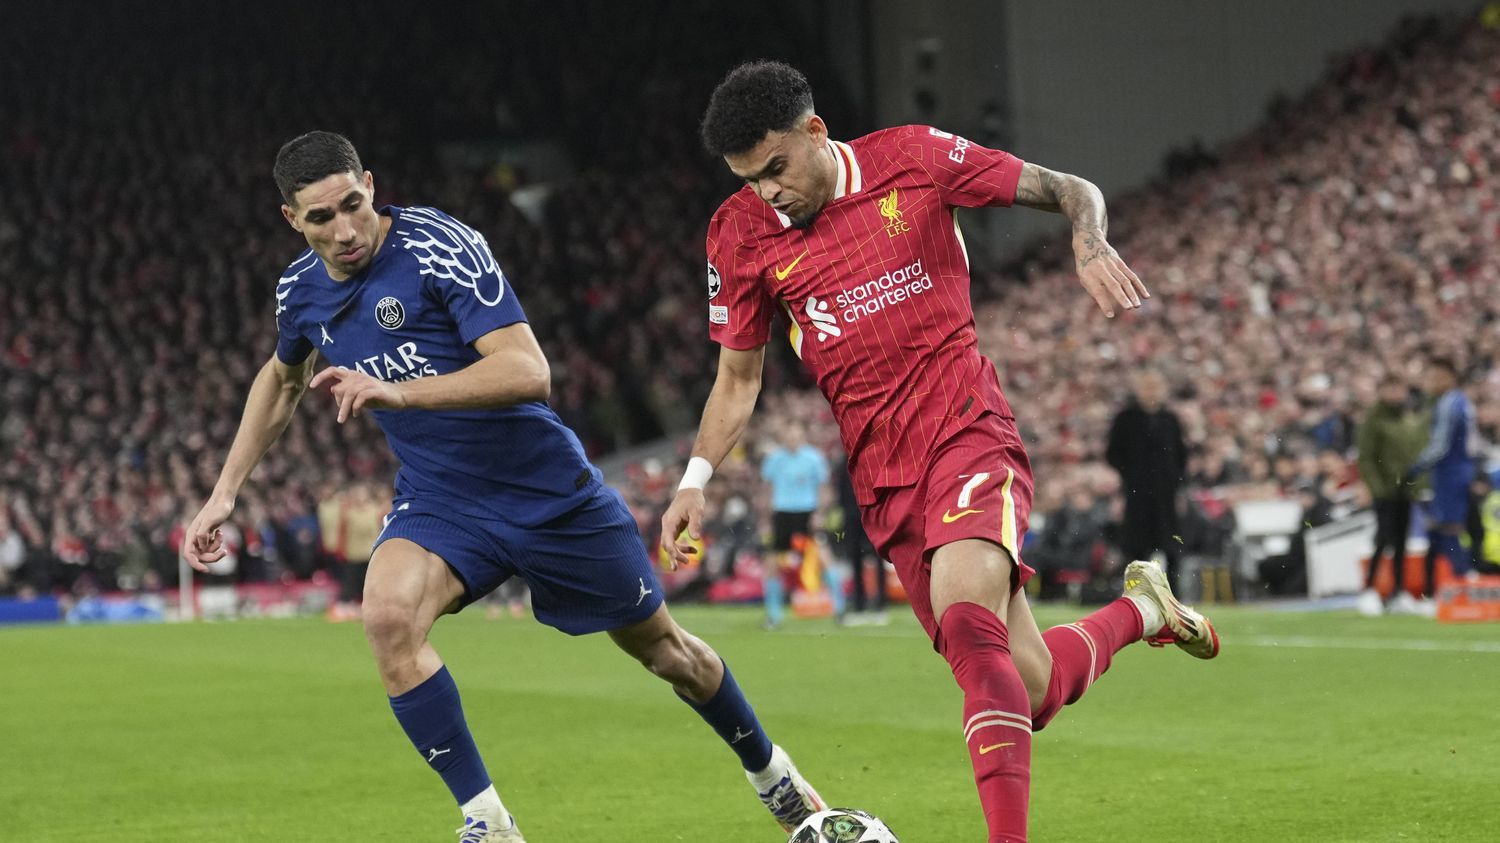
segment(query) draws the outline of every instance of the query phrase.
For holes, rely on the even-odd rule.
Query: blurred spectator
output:
[[[890,621],[887,612],[887,575],[884,561],[876,552],[863,527],[852,478],[848,469],[846,456],[845,466],[839,473],[837,489],[838,496],[839,524],[834,534],[834,544],[840,555],[850,563],[852,580],[851,592],[853,608],[843,617],[847,625],[885,625]]]
[[[1134,400],[1115,417],[1109,432],[1106,459],[1120,474],[1125,502],[1124,520],[1121,530],[1121,548],[1127,558],[1145,560],[1159,553],[1167,560],[1167,570],[1176,585],[1180,538],[1177,528],[1177,493],[1187,468],[1187,449],[1181,424],[1176,414],[1163,405],[1167,396],[1167,381],[1156,371],[1144,371],[1136,377]]]
[[[715,537],[705,560],[705,577],[711,581],[733,571],[737,560],[746,555],[760,556],[763,544],[760,526],[762,518],[754,503],[758,484],[751,476],[750,466],[743,461],[725,462],[716,473],[716,482],[711,490],[716,504],[708,514],[704,525],[706,534]],[[659,498],[650,502],[653,513],[659,504]]]
[[[21,567],[25,560],[26,550],[25,545],[18,531],[14,529],[7,514],[0,509],[0,594],[12,593],[20,587]]]
[[[1359,612],[1377,616],[1382,610],[1382,602],[1375,588],[1375,580],[1387,550],[1392,561],[1395,586],[1391,607],[1393,611],[1410,611],[1413,598],[1405,591],[1404,572],[1413,501],[1412,488],[1406,481],[1406,475],[1426,441],[1422,420],[1411,408],[1406,380],[1393,372],[1387,372],[1380,385],[1379,398],[1366,416],[1358,431],[1358,464],[1361,477],[1369,491],[1377,522],[1375,544],[1367,573],[1365,590],[1359,597]]]
[[[1269,594],[1288,596],[1305,595],[1307,588],[1307,557],[1305,532],[1300,531],[1290,536],[1290,547],[1287,552],[1261,560],[1258,565],[1259,580],[1264,590]],[[1329,501],[1321,495],[1317,482],[1299,481],[1289,496],[1298,503],[1301,509],[1301,522],[1304,529],[1321,526],[1331,522],[1332,507]]]
[[[1027,561],[1035,567],[1040,577],[1045,594],[1054,593],[1059,588],[1075,601],[1080,596],[1082,587],[1103,563],[1107,548],[1107,535],[1112,522],[1108,500],[1095,496],[1085,482],[1077,480],[1068,488],[1061,506],[1046,513],[1033,543],[1024,550]]]
[[[318,532],[319,567],[330,567],[341,568],[345,560],[346,545],[343,532],[345,526],[344,517],[344,509],[348,492],[333,483],[325,483],[322,487],[323,491],[316,506],[316,516]]]
[[[335,528],[337,540],[332,554],[339,560],[340,588],[339,600],[332,613],[334,620],[356,619],[359,615],[358,606],[361,602],[368,566],[375,543],[383,527],[384,516],[390,511],[389,493],[370,482],[357,482],[344,492],[334,497],[337,506]],[[319,504],[320,518],[325,504]]]
[[[1500,489],[1497,489],[1490,475],[1482,473],[1476,478],[1477,516],[1479,529],[1471,532],[1471,546],[1476,548],[1475,569],[1485,574],[1500,574]]]

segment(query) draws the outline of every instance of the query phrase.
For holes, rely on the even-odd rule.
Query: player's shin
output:
[[[990,843],[1013,843],[1026,840],[1032,738],[1029,699],[1026,687],[1011,658],[1006,627],[992,611],[972,602],[957,602],[946,609],[940,623],[940,648],[964,694],[964,734],[988,828]]]
[[[778,628],[783,624],[786,608],[785,587],[779,565],[771,571],[764,580],[764,595],[763,599],[766,613],[766,625],[770,628]]]
[[[1141,610],[1130,598],[1120,598],[1077,622],[1054,627],[1044,632],[1042,636],[1052,657],[1052,670],[1049,686],[1044,700],[1032,713],[1033,729],[1041,730],[1063,706],[1076,702],[1109,667],[1114,654],[1129,644],[1141,640],[1144,633]]]
[[[739,758],[742,765],[747,772],[757,772],[765,769],[771,761],[772,744],[726,664],[723,668],[723,677],[717,691],[706,702],[698,703],[678,694],[708,724]]]
[[[1468,574],[1472,567],[1472,557],[1461,536],[1452,532],[1438,532],[1437,547],[1440,555],[1448,560],[1452,573],[1458,576],[1463,576]]]
[[[474,800],[494,793],[490,778],[467,725],[458,689],[445,665],[429,678],[406,693],[390,698],[391,707],[399,723],[424,760],[439,774],[461,807]],[[508,816],[499,802],[498,796],[494,796],[494,804],[483,806],[491,809],[499,820]]]

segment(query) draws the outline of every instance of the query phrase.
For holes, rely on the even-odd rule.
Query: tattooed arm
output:
[[[1107,216],[1102,192],[1090,182],[1077,176],[1058,172],[1026,162],[1019,177],[1014,204],[1062,214],[1070,220],[1073,232],[1073,247],[1080,281],[1108,318],[1115,315],[1115,303],[1126,309],[1138,308],[1142,298],[1150,298],[1146,287],[1107,241]]]

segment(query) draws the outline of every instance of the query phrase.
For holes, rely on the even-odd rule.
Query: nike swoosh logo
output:
[[[946,511],[942,517],[944,523],[951,523],[972,514],[985,512],[983,510],[971,509],[965,509],[956,514],[952,513],[951,510]]]
[[[794,260],[785,268],[777,268],[774,273],[777,281],[784,281],[805,256],[809,255],[809,250],[805,249],[803,253]]]
[[[996,749],[1015,745],[1014,741],[996,744],[981,746],[980,751],[980,755],[984,755]]]

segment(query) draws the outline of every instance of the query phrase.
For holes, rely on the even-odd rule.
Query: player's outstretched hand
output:
[[[366,407],[377,409],[400,409],[406,405],[405,397],[398,387],[357,371],[331,366],[318,373],[309,384],[309,388],[315,390],[326,384],[330,385],[329,392],[338,407],[337,421],[341,424],[360,413]]]
[[[223,558],[228,553],[223,544],[220,527],[229,517],[233,510],[235,500],[211,498],[203,507],[187,528],[181,553],[191,567],[200,572],[208,572],[208,565]]]
[[[1143,299],[1151,298],[1147,288],[1134,272],[1125,264],[1116,251],[1098,231],[1082,231],[1075,234],[1073,240],[1077,271],[1081,283],[1107,317],[1114,318],[1117,307],[1126,310],[1139,308]]]
[[[688,488],[680,490],[662,518],[661,547],[665,551],[673,569],[693,561],[690,557],[698,552],[692,544],[678,540],[685,528],[693,540],[701,539],[701,527],[706,498],[701,489]]]

